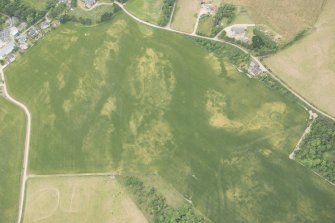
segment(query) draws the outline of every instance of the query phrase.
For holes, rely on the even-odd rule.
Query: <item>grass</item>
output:
[[[29,179],[27,186],[27,194],[24,218],[24,223],[31,223],[35,222],[48,223],[79,222],[107,222],[111,221],[121,223],[144,223],[148,222],[142,213],[128,195],[123,187],[117,180],[110,177],[102,176],[96,177],[57,177],[37,178]]]
[[[173,17],[171,25],[171,28],[181,31],[192,33],[197,19],[197,14],[199,13],[200,7],[200,2],[192,0],[178,0],[176,4],[176,6]]]
[[[240,6],[238,8],[237,6],[237,11],[236,16],[233,21],[232,24],[252,24],[254,23],[251,19],[249,15],[247,10],[244,7]]]
[[[132,13],[136,16],[146,21],[154,24],[158,24],[160,17],[162,13],[163,0],[129,0],[126,5],[126,8]]]
[[[274,0],[270,1],[258,0],[224,0],[223,3],[230,3],[242,6],[246,9],[251,20],[255,22],[252,23],[260,24],[264,24],[268,26],[277,33],[278,33],[282,36],[284,41],[288,41],[292,39],[300,32],[313,26],[322,10],[322,6],[325,1],[323,0],[294,0],[296,1],[286,0],[278,1]],[[218,4],[221,2],[218,0],[213,0]]]
[[[23,0],[24,3],[29,6],[37,10],[44,10],[46,8],[48,0]]]
[[[21,172],[24,143],[25,120],[23,112],[18,108],[1,97],[0,100],[0,154],[1,159],[0,166],[0,206],[0,222],[15,222],[17,217],[17,213],[19,194],[19,188]]]
[[[197,30],[197,33],[201,35],[210,36],[211,36],[212,32],[211,33],[212,29],[214,20],[214,17],[209,15],[205,15],[200,18],[199,23]]]
[[[73,10],[69,12],[69,14],[75,16],[76,18],[80,18],[81,17],[85,19],[91,19],[93,24],[99,22],[101,18],[101,14],[102,15],[107,12],[112,12],[114,7],[113,5],[99,5],[101,6],[96,6],[94,9],[87,11],[84,10],[79,7],[74,8]],[[79,1],[81,0],[77,0]]]
[[[314,30],[298,41],[293,45],[285,49],[279,53],[265,60],[265,62],[273,72],[277,75],[291,87],[301,95],[320,109],[333,116],[335,116],[335,106],[333,102],[335,95],[334,87],[335,85],[335,70],[334,59],[335,41],[332,35],[335,31],[333,24],[333,21],[335,17],[332,10],[335,6],[335,1],[327,1],[327,2]]]
[[[332,222],[335,217],[335,189],[307,169],[287,158],[306,127],[307,113],[299,104],[270,89],[256,79],[251,79],[240,73],[229,63],[210,54],[188,38],[161,30],[155,30],[135,23],[124,15],[117,15],[112,22],[92,27],[81,27],[70,24],[60,26],[6,70],[7,82],[13,95],[27,104],[32,113],[32,136],[30,160],[30,173],[100,172],[107,171],[132,175],[157,173],[183,197],[192,200],[197,209],[215,223],[224,219],[228,222]]]

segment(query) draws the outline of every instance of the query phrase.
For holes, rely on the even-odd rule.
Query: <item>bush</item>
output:
[[[335,122],[327,118],[323,117],[319,117],[316,121],[312,126],[311,131],[305,137],[300,146],[300,150],[296,151],[296,158],[304,164],[315,171],[319,173],[328,180],[335,183]],[[330,154],[330,158],[326,156]]]
[[[50,16],[52,18],[56,18],[60,16],[65,10],[66,8],[66,4],[62,3],[59,4],[55,7],[51,9],[48,16]]]
[[[112,12],[108,12],[104,13],[102,16],[101,14],[100,22],[104,22],[110,20],[112,18],[113,14]]]
[[[76,8],[77,6],[77,0],[71,0],[71,6],[72,8]]]
[[[39,11],[31,7],[26,5],[20,0],[11,1],[9,0],[1,0],[0,3],[0,12],[10,16],[14,16],[18,18],[22,21],[26,21],[29,25],[33,24],[44,17],[47,11],[48,10]]]
[[[173,9],[174,5],[176,1],[177,0],[164,0],[162,8],[162,14],[158,22],[160,26],[166,26],[168,23],[170,19]]]
[[[212,30],[212,35],[214,36],[221,31],[223,27],[222,26],[221,24],[223,19],[226,18],[227,20],[227,24],[229,24],[232,22],[236,15],[236,7],[233,5],[229,4],[225,4],[225,5],[219,7],[217,12],[215,16],[214,15],[214,20]]]
[[[223,43],[218,42],[199,38],[194,38],[195,42],[206,48],[208,51],[213,53],[218,57],[222,58],[226,58],[229,62],[235,65],[242,66],[246,64],[249,64],[250,60],[250,55],[244,52],[236,47]]]
[[[173,208],[168,205],[165,198],[153,187],[146,187],[140,179],[131,176],[123,177],[123,183],[126,187],[134,196],[136,201],[141,209],[150,215],[155,223],[170,223],[174,222],[193,223],[204,223],[206,222],[204,218],[194,213],[193,209],[191,205],[184,205],[178,208]]]
[[[254,29],[254,35],[252,38],[252,43],[253,51],[258,55],[265,55],[273,53],[278,51],[278,46],[276,42],[271,39],[273,38],[271,38],[264,33],[258,29]]]

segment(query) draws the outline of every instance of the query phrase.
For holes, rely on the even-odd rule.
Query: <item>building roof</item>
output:
[[[40,25],[41,28],[44,29],[48,28],[50,26],[50,22],[46,20],[47,21],[43,21]]]
[[[90,7],[96,3],[96,0],[85,0],[85,5],[86,7]]]
[[[13,26],[15,27],[11,27],[10,32],[11,35],[14,36],[19,32],[17,28],[18,27]]]
[[[236,27],[232,27],[231,30],[233,32],[236,34],[241,34],[245,33],[245,28],[243,27],[238,27],[240,26]]]
[[[21,44],[25,43],[27,40],[27,35],[24,33],[23,33],[17,37],[18,42]]]
[[[5,29],[0,31],[0,40],[4,42],[7,42],[11,39],[10,34],[10,29],[8,28]]]
[[[3,58],[10,53],[11,53],[15,46],[15,44],[13,40],[11,40],[11,41],[7,43],[7,44],[0,48],[0,56],[1,60]]]
[[[39,30],[35,27],[33,27],[28,31],[28,35],[32,37],[36,36],[39,32]]]

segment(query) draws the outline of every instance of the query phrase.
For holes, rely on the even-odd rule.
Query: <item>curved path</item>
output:
[[[294,95],[297,97],[307,105],[319,113],[332,120],[335,121],[335,118],[324,112],[320,110],[305,99],[297,93],[292,89],[285,83],[263,65],[258,58],[250,54],[250,52],[240,46],[214,37],[214,38],[207,37],[203,36],[200,36],[194,33],[188,33],[172,29],[169,27],[163,27],[149,23],[140,19],[131,13],[126,9],[125,9],[124,5],[116,1],[113,2],[118,5],[126,14],[138,22],[157,29],[170,31],[171,32],[177,33],[188,36],[195,37],[208,40],[219,42],[233,46],[241,50],[245,53],[249,55],[260,67],[263,71],[267,72],[271,77],[277,81],[282,85]]]
[[[19,201],[18,215],[17,222],[21,223],[23,214],[23,210],[25,194],[26,189],[27,173],[28,164],[29,156],[29,150],[31,131],[31,114],[27,107],[22,103],[18,101],[9,95],[7,90],[6,83],[3,71],[3,68],[0,64],[0,72],[1,78],[0,78],[3,82],[2,86],[4,98],[6,99],[17,106],[24,111],[24,112],[26,116],[26,131],[24,149],[23,162],[21,175]]]

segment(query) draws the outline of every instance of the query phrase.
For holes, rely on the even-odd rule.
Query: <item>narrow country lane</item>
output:
[[[17,106],[24,111],[24,112],[26,116],[26,132],[25,136],[24,153],[23,157],[22,166],[20,185],[19,203],[18,214],[17,223],[21,223],[22,222],[23,210],[26,187],[26,185],[28,168],[29,154],[30,143],[31,133],[31,114],[27,107],[22,103],[18,101],[9,95],[7,89],[5,78],[3,70],[3,68],[0,64],[0,72],[2,83],[3,95],[5,99],[6,99]]]

